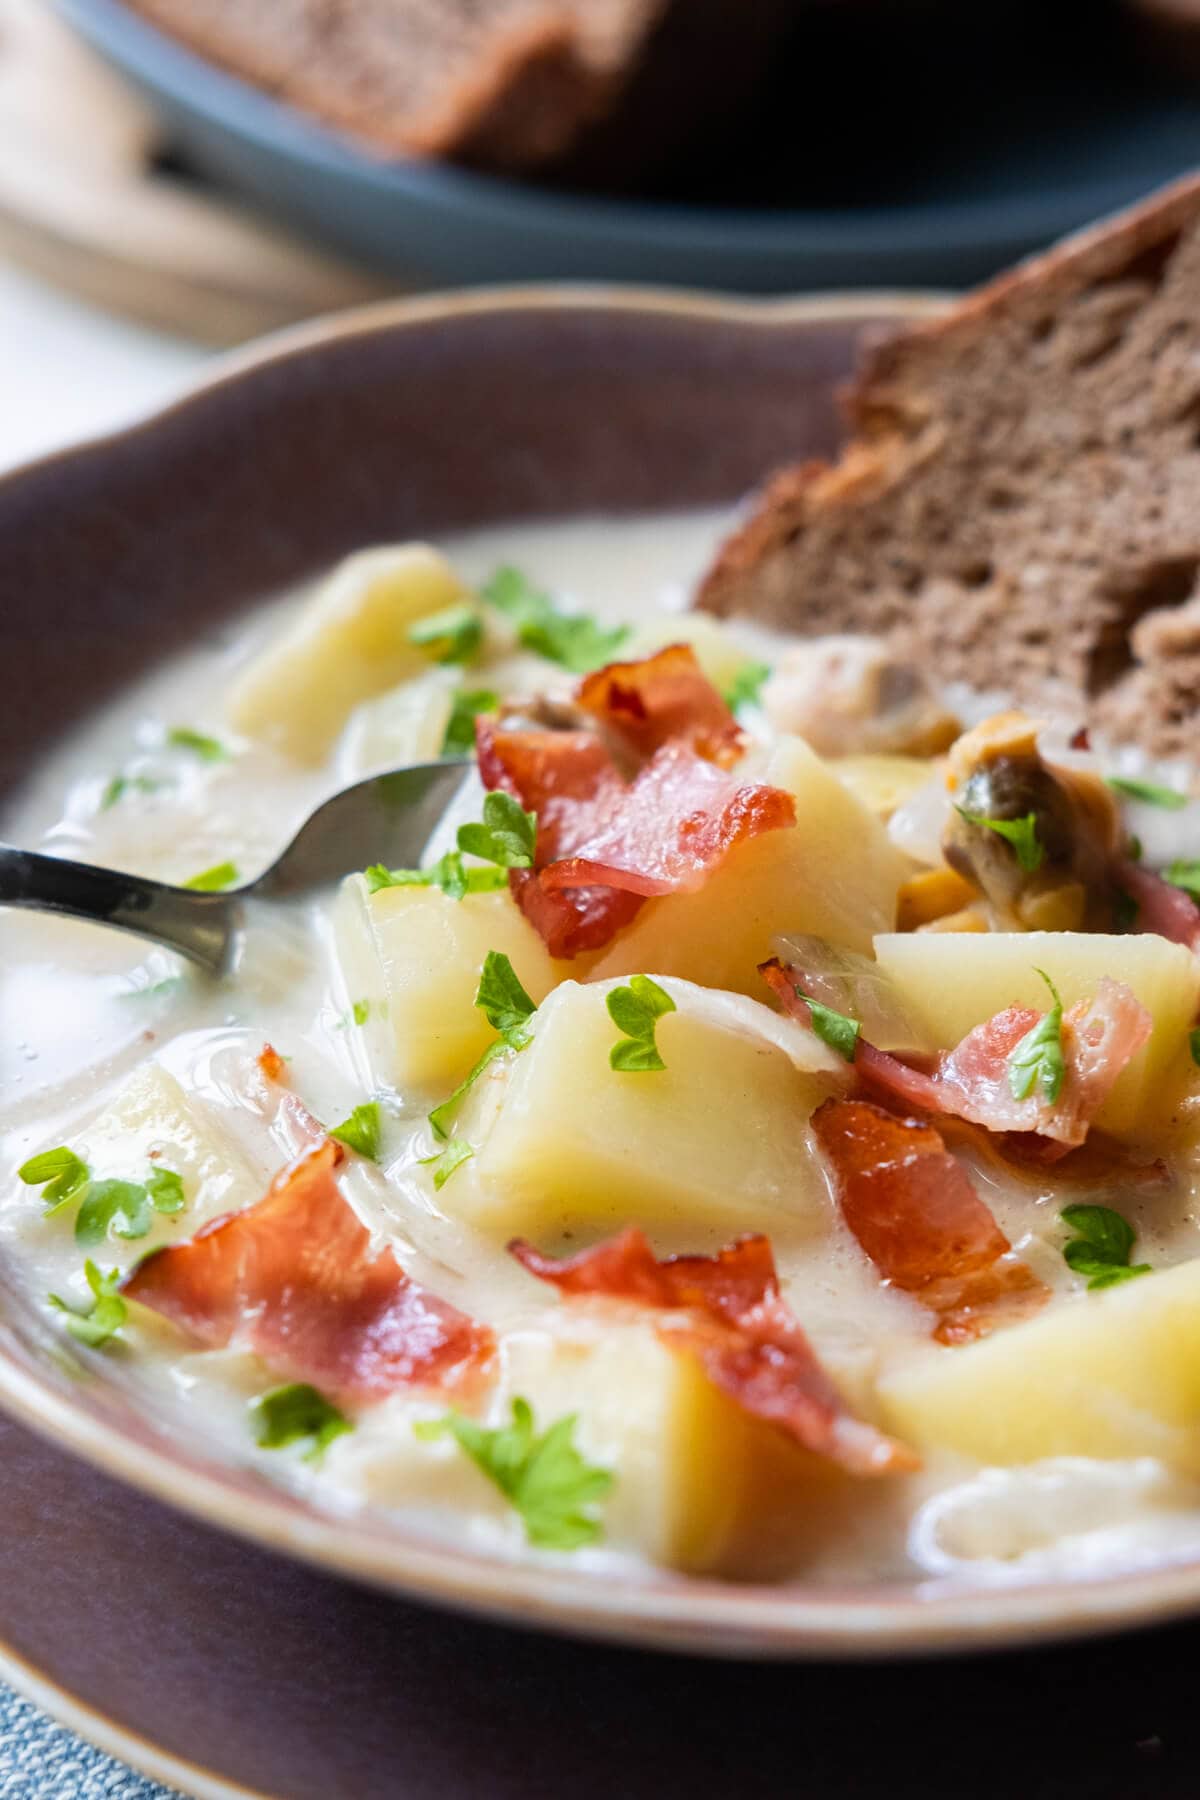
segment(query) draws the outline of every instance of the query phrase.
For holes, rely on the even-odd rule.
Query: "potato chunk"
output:
[[[501,1097],[477,1156],[444,1191],[441,1203],[484,1227],[545,1237],[573,1228],[675,1219],[732,1233],[779,1222],[816,1230],[824,1217],[825,1189],[808,1137],[807,1120],[838,1078],[836,1058],[809,1032],[815,1068],[799,1071],[779,1044],[732,1029],[706,1010],[706,996],[675,989],[679,1009],[658,1020],[656,1040],[667,1069],[652,1073],[617,1072],[609,1066],[609,1051],[621,1035],[606,1011],[605,989],[566,981],[538,1010],[533,1044],[511,1059]],[[778,1022],[764,1007],[767,1025]]]
[[[438,667],[394,687],[356,710],[339,753],[339,772],[352,779],[380,770],[390,770],[439,758],[461,671]]]
[[[142,1183],[156,1169],[171,1170],[182,1178],[185,1206],[182,1212],[166,1216],[154,1213],[150,1234],[131,1243],[114,1237],[105,1245],[104,1258],[124,1264],[157,1244],[193,1230],[217,1216],[243,1207],[260,1198],[265,1180],[252,1167],[231,1134],[222,1127],[216,1110],[188,1096],[173,1075],[156,1063],[146,1063],[131,1076],[92,1122],[66,1140],[88,1165],[97,1181],[113,1178]],[[47,1221],[39,1213],[31,1219],[31,1228],[40,1239],[49,1228],[70,1236],[76,1209],[70,1207]]]
[[[1110,936],[1096,933],[1032,932],[971,935],[882,935],[874,942],[880,969],[894,982],[900,1001],[933,1047],[950,1048],[977,1025],[1012,1004],[1044,1009],[1050,1001],[1037,969],[1045,969],[1068,1007],[1093,996],[1104,974],[1124,982],[1154,1016],[1154,1035],[1123,1072],[1096,1121],[1101,1128],[1129,1138],[1144,1135],[1161,1121],[1175,1094],[1173,1069],[1200,1004],[1200,961],[1190,950],[1152,934]]]
[[[1080,1295],[1033,1319],[966,1347],[931,1350],[878,1382],[885,1425],[918,1448],[937,1444],[993,1464],[1021,1463],[1061,1455],[1109,1458],[1157,1457],[1192,1476],[1200,1476],[1200,1261],[1193,1261],[1110,1288]]]
[[[462,600],[465,591],[445,558],[426,545],[412,544],[364,550],[343,560],[284,636],[266,648],[235,682],[228,704],[228,716],[235,729],[305,763],[322,762],[355,706],[428,669],[428,658],[408,641],[407,629],[420,618]]]
[[[756,966],[772,954],[772,938],[785,933],[813,935],[856,951],[869,952],[874,934],[891,928],[898,889],[909,867],[891,844],[880,821],[800,739],[788,739],[776,746],[760,779],[795,795],[797,822],[794,828],[770,832],[739,846],[699,891],[650,900],[595,964],[596,979],[651,970],[760,998],[764,990]]]
[[[589,1461],[614,1470],[615,1483],[600,1508],[606,1544],[639,1551],[655,1562],[688,1572],[763,1578],[797,1562],[808,1536],[828,1522],[835,1494],[844,1506],[851,1483],[841,1472],[790,1443],[780,1431],[748,1415],[709,1381],[692,1355],[675,1353],[661,1340],[652,1320],[629,1309],[600,1306],[559,1322],[553,1331],[521,1333],[506,1341],[503,1392],[529,1398],[541,1430],[566,1412],[579,1415],[576,1440]]]
[[[348,1000],[366,1013],[359,1037],[377,1085],[399,1089],[453,1087],[496,1035],[474,1000],[482,965],[490,949],[506,954],[530,996],[540,1002],[570,967],[553,960],[506,890],[451,899],[438,888],[394,887],[370,894],[363,876],[352,876],[343,885],[337,908],[335,935]]]

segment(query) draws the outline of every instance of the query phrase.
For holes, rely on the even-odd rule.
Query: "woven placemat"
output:
[[[74,1735],[16,1692],[0,1684],[0,1800],[103,1800],[180,1800],[171,1791],[136,1773]]]

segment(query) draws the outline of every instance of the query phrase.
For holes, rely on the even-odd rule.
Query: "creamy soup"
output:
[[[426,550],[374,550],[147,677],[40,766],[3,823],[8,840],[185,884],[234,885],[269,864],[314,803],[357,777],[469,746],[473,711],[496,725],[498,811],[475,768],[414,871],[360,870],[302,904],[251,904],[235,970],[219,983],[129,936],[28,912],[2,915],[3,1250],[77,1355],[94,1359],[180,1430],[337,1509],[372,1506],[505,1556],[569,1556],[597,1570],[646,1567],[812,1581],[928,1576],[979,1581],[1110,1570],[1200,1549],[1200,1232],[1195,1215],[1191,1038],[1200,991],[1186,908],[1200,830],[1183,774],[1067,745],[1068,724],[991,719],[991,701],[939,692],[868,645],[829,640],[807,648],[684,614],[688,593],[727,521],[699,516],[489,531]],[[694,1280],[671,1258],[767,1237],[779,1279],[729,1310],[707,1260]],[[662,716],[660,649],[682,639],[695,649]],[[586,1254],[632,1226],[649,1238],[612,1255],[616,1276]],[[534,746],[544,792],[534,806],[511,771]],[[578,694],[589,667],[628,664],[601,698]],[[546,768],[569,749],[568,796],[546,800]],[[583,871],[555,887],[552,833]],[[299,1264],[319,1255],[336,1207],[330,1280]],[[579,768],[604,762],[583,829]],[[180,1260],[199,1229],[233,1214],[250,1238],[223,1227]]]

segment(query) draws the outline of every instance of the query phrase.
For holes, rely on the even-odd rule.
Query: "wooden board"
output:
[[[163,132],[151,109],[88,51],[40,0],[0,0],[0,254],[76,294],[149,324],[215,344],[234,343],[285,323],[396,291],[396,286],[319,251],[221,195],[165,171]]]

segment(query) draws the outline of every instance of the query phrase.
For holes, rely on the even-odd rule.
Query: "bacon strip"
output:
[[[647,759],[669,742],[684,743],[702,757],[728,769],[745,750],[747,739],[720,693],[704,675],[689,644],[676,643],[636,662],[614,662],[584,678],[577,692],[577,702],[641,759]]]
[[[1114,867],[1115,884],[1136,904],[1137,910],[1129,929],[1136,933],[1155,933],[1193,949],[1200,949],[1200,909],[1185,891],[1138,863],[1125,859],[1117,862]]]
[[[1105,1103],[1123,1069],[1152,1034],[1153,1018],[1125,985],[1103,977],[1093,1000],[1081,1002],[1065,1014],[1061,1038],[1067,1074],[1057,1100],[1049,1103],[1038,1085],[1022,1100],[1015,1099],[1009,1081],[1009,1057],[1044,1014],[1029,1008],[1009,1007],[971,1031],[953,1050],[940,1054],[927,1070],[871,1045],[858,1036],[853,1067],[870,1089],[903,1106],[937,1114],[953,1114],[995,1132],[1033,1134],[1068,1149],[1084,1143],[1092,1120]],[[803,996],[804,974],[773,959],[759,968],[786,1012],[800,1020],[810,1014]]]
[[[898,1117],[864,1100],[825,1100],[812,1117],[813,1131],[832,1168],[837,1199],[848,1227],[887,1282],[905,1290],[938,1316],[933,1336],[947,1345],[967,1342],[1040,1309],[1050,1292],[1029,1267],[1012,1254],[1009,1241],[932,1124]]]
[[[743,738],[722,700],[701,674],[689,649],[677,646],[639,663],[617,664],[584,679],[578,698],[646,762],[627,782],[602,735],[583,731],[505,730],[484,716],[476,721],[478,765],[485,787],[505,790],[538,815],[536,867],[510,873],[511,893],[554,955],[568,958],[603,946],[634,917],[645,897],[697,889],[737,845],[765,831],[795,825],[795,800],[781,789],[737,781],[723,766],[740,753]]]
[[[523,1240],[512,1241],[507,1248],[529,1272],[572,1296],[593,1295],[619,1299],[687,1317],[658,1329],[662,1341],[674,1351],[695,1356],[709,1379],[747,1412],[781,1429],[800,1446],[860,1476],[875,1476],[918,1467],[911,1451],[851,1414],[781,1296],[769,1240],[760,1235],[742,1237],[712,1257],[700,1255],[656,1259],[642,1230],[631,1226],[615,1237],[563,1260],[545,1256]]]
[[[370,1234],[338,1189],[334,1174],[344,1152],[328,1138],[283,1170],[261,1202],[212,1222],[187,1241],[152,1253],[127,1275],[120,1288],[127,1297],[164,1315],[208,1348],[244,1344],[284,1378],[311,1383],[340,1404],[365,1404],[408,1386],[469,1392],[486,1376],[495,1350],[494,1334],[407,1277],[389,1248],[373,1253]]]

